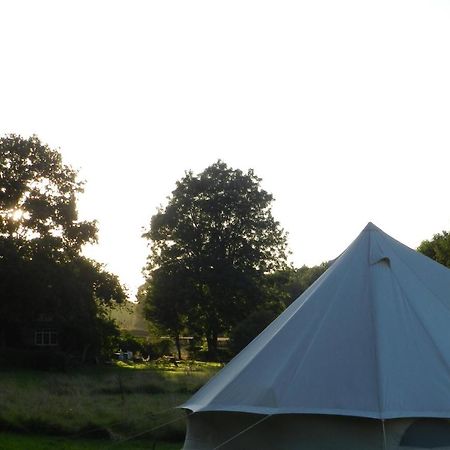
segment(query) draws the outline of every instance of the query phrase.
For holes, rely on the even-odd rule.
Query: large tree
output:
[[[286,235],[271,213],[273,196],[261,188],[261,179],[251,170],[245,173],[228,167],[224,162],[218,161],[197,175],[189,171],[177,184],[165,207],[160,209],[152,218],[150,228],[144,235],[151,243],[151,252],[148,259],[147,271],[149,288],[147,298],[149,316],[173,331],[185,326],[191,333],[206,336],[210,357],[214,358],[217,351],[217,338],[220,333],[227,332],[266,299],[264,285],[266,275],[285,266],[286,258]]]
[[[82,256],[81,251],[84,244],[96,242],[97,229],[95,222],[79,221],[77,210],[77,195],[83,191],[83,184],[77,180],[77,172],[63,162],[60,153],[44,144],[35,136],[26,139],[16,135],[8,135],[0,139],[0,344],[20,343],[20,329],[32,323],[41,314],[50,314],[63,330],[61,337],[63,345],[70,350],[93,348],[97,351],[107,327],[105,309],[110,305],[124,301],[125,294],[116,276],[105,271],[101,265]]]

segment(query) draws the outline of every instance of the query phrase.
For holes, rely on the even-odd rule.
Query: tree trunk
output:
[[[208,360],[211,361],[217,361],[218,355],[218,342],[217,337],[218,339],[217,331],[214,330],[207,334],[208,354]]]
[[[178,355],[178,359],[181,360],[182,360],[181,351],[180,336],[177,334],[175,337],[175,343]]]

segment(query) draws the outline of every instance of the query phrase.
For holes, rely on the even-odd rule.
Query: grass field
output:
[[[180,448],[185,434],[184,412],[173,408],[186,400],[218,370],[219,365],[203,363],[185,364],[176,367],[169,365],[126,365],[78,370],[72,373],[59,373],[0,369],[0,431],[0,449],[40,449],[55,448],[75,450],[82,449],[137,449],[174,450]],[[19,444],[19,439],[26,440]]]
[[[82,439],[70,440],[66,438],[34,435],[20,435],[13,433],[0,433],[0,450],[92,450],[172,450],[180,450],[182,443],[170,443],[152,440],[143,440],[120,442],[101,440],[92,440]]]

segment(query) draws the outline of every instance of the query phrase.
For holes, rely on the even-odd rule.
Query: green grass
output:
[[[21,435],[9,433],[0,433],[0,449],[5,450],[23,450],[27,449],[38,450],[48,450],[52,449],[65,450],[150,450],[180,450],[183,443],[168,443],[155,441],[145,440],[118,442],[99,440],[71,440],[58,437],[54,437],[31,435]]]
[[[167,364],[133,365],[122,364],[110,367],[85,369],[70,373],[58,373],[0,369],[0,429],[7,432],[19,433],[25,440],[27,435],[65,436],[65,444],[67,449],[90,448],[105,448],[101,442],[95,447],[81,446],[79,439],[97,439],[114,444],[113,448],[142,448],[138,447],[125,447],[117,442],[140,435],[146,440],[145,448],[149,449],[155,440],[176,443],[175,447],[167,447],[167,450],[179,448],[185,433],[185,412],[174,408],[184,402],[218,370],[218,365],[202,363],[185,364],[177,368]],[[21,448],[42,448],[24,444]],[[2,443],[0,448],[14,448]],[[129,445],[134,445],[132,438]]]

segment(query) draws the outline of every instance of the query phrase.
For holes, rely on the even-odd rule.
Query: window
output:
[[[40,329],[35,331],[35,335],[34,342],[36,346],[54,346],[58,345],[58,335],[57,331],[50,329]]]

